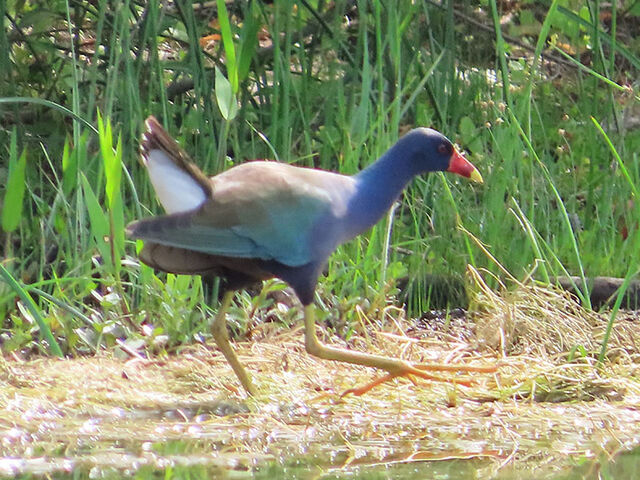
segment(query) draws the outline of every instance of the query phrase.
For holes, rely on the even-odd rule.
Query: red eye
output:
[[[449,149],[448,149],[446,144],[443,143],[438,146],[438,151],[440,154],[444,154],[449,153]]]

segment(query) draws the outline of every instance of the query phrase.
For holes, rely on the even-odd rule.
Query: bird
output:
[[[133,221],[125,228],[129,237],[145,241],[138,257],[142,262],[158,270],[171,273],[219,277],[227,283],[211,328],[213,338],[248,395],[255,396],[257,392],[250,376],[239,361],[230,343],[226,323],[226,314],[234,299],[235,291],[267,279],[277,278],[288,284],[298,297],[304,310],[304,342],[307,353],[319,358],[376,368],[388,372],[384,376],[363,387],[349,389],[346,393],[362,394],[379,384],[395,377],[434,379],[427,366],[410,364],[404,360],[338,348],[321,343],[316,334],[313,303],[316,286],[329,257],[337,247],[371,228],[390,208],[413,177],[430,172],[445,171],[457,174],[479,183],[483,182],[481,174],[444,135],[433,129],[421,127],[409,131],[375,162],[352,176],[268,160],[247,161],[211,177],[204,174],[155,118],[151,116],[146,119],[140,146],[141,158],[159,200],[166,214]]]

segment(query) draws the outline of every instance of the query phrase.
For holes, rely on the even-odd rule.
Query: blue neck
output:
[[[348,204],[349,220],[348,234],[350,238],[359,234],[371,227],[384,215],[398,198],[402,191],[413,177],[419,173],[415,167],[416,163],[413,158],[413,152],[401,141],[394,146],[373,164],[355,175],[356,185],[356,192]]]

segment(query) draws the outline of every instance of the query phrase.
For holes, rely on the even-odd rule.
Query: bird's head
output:
[[[450,140],[440,133],[435,130],[428,128],[417,128],[412,130],[401,139],[398,143],[403,144],[409,149],[413,165],[417,173],[421,173],[435,171],[446,171],[458,174],[478,183],[483,183],[482,176],[474,166],[467,160],[462,155],[455,147]]]

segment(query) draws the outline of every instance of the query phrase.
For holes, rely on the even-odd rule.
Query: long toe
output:
[[[414,378],[415,376],[424,380],[448,383],[464,386],[473,386],[474,380],[468,377],[453,376],[455,377],[435,375],[427,372],[432,371],[470,372],[477,373],[492,373],[497,370],[497,366],[493,365],[489,366],[476,366],[433,364],[416,364],[418,365],[405,364],[400,370],[392,372],[380,377],[365,385],[360,387],[355,387],[348,389],[341,394],[341,397],[352,394],[353,395],[360,396],[367,393],[374,388],[388,381],[398,377],[404,377],[417,384]]]
[[[413,367],[419,370],[426,371],[441,371],[456,372],[479,373],[495,373],[498,369],[498,365],[494,364],[490,365],[475,365],[453,364],[412,364]]]

